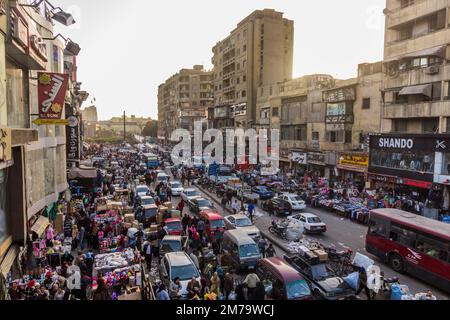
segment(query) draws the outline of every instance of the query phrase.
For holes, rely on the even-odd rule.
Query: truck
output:
[[[312,251],[306,250],[305,249],[304,254],[299,254],[285,255],[283,259],[287,262],[305,278],[309,285],[313,293],[314,298],[321,300],[349,300],[355,298],[355,291],[340,277],[334,274],[332,270],[328,266],[326,260],[320,257],[326,257],[326,252],[320,252],[319,256]]]

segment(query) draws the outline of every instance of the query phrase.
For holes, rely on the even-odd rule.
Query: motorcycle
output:
[[[280,222],[276,222],[274,219],[272,222],[272,224],[269,228],[269,232],[275,235],[276,235],[282,239],[287,240],[287,223],[284,221]]]

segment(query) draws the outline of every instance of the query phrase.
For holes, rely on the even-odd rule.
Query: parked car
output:
[[[172,196],[180,196],[181,194],[184,190],[183,186],[182,186],[181,182],[177,181],[171,181],[170,183],[169,181],[168,188],[171,190]]]
[[[263,200],[267,200],[273,198],[274,194],[273,191],[269,190],[266,186],[257,186],[253,188],[252,187],[252,192],[257,194],[259,195],[259,199]]]
[[[287,201],[291,206],[293,211],[300,211],[305,209],[306,207],[305,201],[302,200],[298,195],[294,194],[287,194],[287,193],[279,196],[278,198]]]
[[[196,214],[200,214],[201,211],[204,211],[210,209],[214,209],[214,207],[212,203],[208,200],[203,198],[195,198],[190,201],[189,204],[191,211]]]
[[[196,198],[200,198],[200,196],[199,192],[195,189],[189,188],[191,189],[186,189],[181,193],[181,197],[184,202],[188,204],[190,203],[190,201]]]
[[[318,299],[333,300],[353,299],[355,296],[355,292],[342,278],[335,275],[332,272],[327,266],[326,262],[318,260],[314,261],[310,259],[305,258],[297,254],[296,255],[286,256],[284,258],[294,269],[301,273],[303,277],[307,280],[312,290],[314,298]]]
[[[224,218],[225,222],[226,229],[229,230],[237,229],[245,231],[254,241],[258,240],[260,236],[260,231],[251,221],[246,215],[240,214],[236,214],[238,215],[231,215]]]
[[[291,205],[288,201],[278,198],[273,198],[264,203],[262,208],[267,211],[272,211],[275,215],[280,216],[286,216],[292,214],[293,210]]]
[[[166,287],[169,288],[169,284],[173,282],[174,279],[178,277],[180,280],[181,288],[180,292],[181,294],[181,298],[186,299],[188,298],[187,286],[190,280],[194,277],[200,284],[200,273],[196,266],[186,252],[172,252],[164,255],[164,256],[161,260],[160,268],[160,272],[161,278]]]
[[[146,185],[138,185],[136,188],[136,196],[139,197],[145,196],[149,194],[150,192],[150,188]]]
[[[275,300],[312,300],[312,295],[311,290],[306,280],[300,275],[298,271],[279,258],[275,257],[262,259],[258,263],[256,270],[256,273],[265,286],[266,287],[266,291],[270,297]]]
[[[301,214],[296,214],[290,217],[288,217],[288,220],[294,220],[302,225],[305,231],[305,233],[322,233],[326,232],[327,228],[325,223],[321,221],[321,219],[317,216],[313,214],[309,213],[299,213]]]

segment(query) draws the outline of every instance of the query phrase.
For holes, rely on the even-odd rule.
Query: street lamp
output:
[[[70,38],[66,38],[59,33],[55,37],[51,38],[41,38],[44,40],[54,40],[59,37],[60,37],[65,40],[66,48],[65,46],[65,51],[70,54],[76,56],[78,55],[81,50],[80,46],[76,43],[71,40]]]
[[[56,7],[51,4],[48,0],[40,0],[32,4],[18,4],[23,7],[28,7],[37,8],[40,4],[44,2],[48,4],[51,8],[50,12],[52,15],[52,19],[66,26],[70,26],[74,24],[76,22],[72,15],[70,13],[66,12],[60,7]]]

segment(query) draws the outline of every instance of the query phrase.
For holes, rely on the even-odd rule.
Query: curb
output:
[[[278,239],[271,235],[271,234],[264,231],[260,230],[261,235],[265,237],[267,239],[277,247],[283,251],[283,252],[288,254],[290,252],[286,249],[286,245]],[[194,185],[202,192],[209,196],[216,204],[221,205],[221,203],[217,200],[217,196],[212,194],[208,191],[196,184]],[[233,211],[227,207],[225,209],[228,213],[233,214]]]

